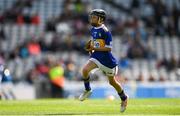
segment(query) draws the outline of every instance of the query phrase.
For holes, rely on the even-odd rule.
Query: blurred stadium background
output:
[[[120,81],[131,98],[163,98],[167,97],[174,98],[180,98],[180,0],[0,0],[0,64],[2,64],[10,71],[11,77],[2,83],[2,99],[29,99],[57,97],[74,98],[78,96],[83,89],[83,84],[81,78],[81,68],[87,60],[89,56],[83,49],[86,42],[90,37],[88,19],[88,12],[92,9],[97,8],[101,8],[107,11],[108,17],[106,23],[113,35],[113,52],[119,62],[119,72],[116,78]],[[107,80],[98,69],[91,77],[92,85],[94,92],[90,98],[107,98],[112,96],[117,97],[116,92],[108,85]],[[53,80],[54,75],[62,79]]]

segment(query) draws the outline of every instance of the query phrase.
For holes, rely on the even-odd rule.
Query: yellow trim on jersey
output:
[[[105,40],[103,39],[94,39],[93,42],[93,46],[96,48],[105,47]]]

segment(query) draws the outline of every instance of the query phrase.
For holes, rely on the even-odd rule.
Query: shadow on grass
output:
[[[52,113],[50,114],[42,114],[45,115],[118,115],[114,113],[115,114],[111,113],[113,114],[101,113],[53,113],[55,114]]]
[[[37,114],[39,113],[35,114],[31,113],[33,114],[29,113],[25,114],[27,113],[14,114],[9,114],[5,113],[7,114],[0,114],[1,116],[5,115],[4,116],[6,115],[7,116],[7,115],[12,116],[22,116],[20,115],[26,116],[24,115],[29,116],[27,115],[33,116],[31,115],[35,116],[33,115],[37,116],[36,115],[40,116],[45,115],[68,115],[66,116],[71,115],[110,115],[108,116],[114,115],[118,115],[123,113],[118,113],[120,114],[116,113],[110,113],[112,114],[104,113],[43,113],[45,114],[41,113]]]

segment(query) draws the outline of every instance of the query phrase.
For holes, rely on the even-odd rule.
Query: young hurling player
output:
[[[103,71],[108,78],[110,85],[112,85],[114,87],[121,99],[121,104],[120,111],[123,112],[126,110],[127,103],[128,97],[124,92],[123,89],[120,84],[115,79],[115,75],[117,74],[118,68],[116,59],[114,57],[111,52],[112,48],[112,38],[111,34],[108,30],[106,26],[105,27],[104,22],[106,18],[106,13],[104,10],[100,9],[95,9],[90,12],[90,14],[89,19],[92,26],[91,33],[92,39],[88,43],[86,46],[86,50],[90,52],[91,53],[90,58],[84,66],[82,70],[83,79],[84,81],[85,91],[79,96],[79,100],[82,101],[84,100],[91,95],[92,91],[91,89],[89,80],[90,80],[89,74],[93,69],[98,68]]]

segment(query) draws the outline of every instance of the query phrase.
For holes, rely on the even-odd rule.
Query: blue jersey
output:
[[[104,24],[99,27],[93,27],[91,30],[91,34],[93,42],[93,46],[96,48],[101,47],[105,47],[112,48],[112,38],[111,34],[105,26]],[[91,56],[89,57],[94,58],[100,62],[100,63],[109,68],[115,68],[113,67],[117,66],[117,61],[114,57],[110,51],[94,51],[91,55]]]

